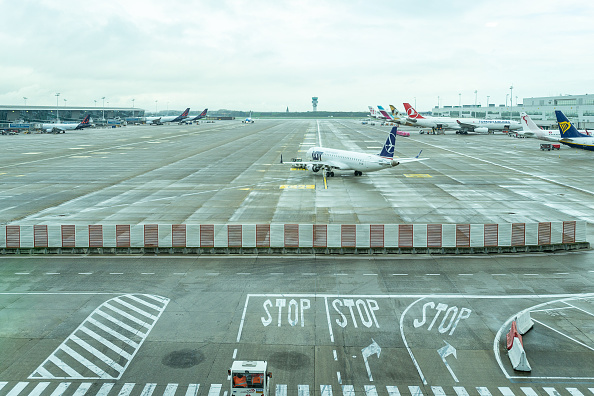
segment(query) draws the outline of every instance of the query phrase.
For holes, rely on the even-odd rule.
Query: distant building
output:
[[[489,107],[478,105],[448,106],[434,107],[430,113],[434,116],[469,117],[496,119],[512,119],[519,120],[521,112],[525,112],[540,126],[556,127],[556,121],[555,110],[560,110],[579,128],[594,128],[594,95],[563,95],[547,97],[540,97],[522,98],[522,104],[512,106],[500,104],[502,105],[489,104]]]
[[[73,122],[81,121],[86,114],[90,114],[94,122],[100,122],[103,118],[108,119],[124,119],[130,117],[144,117],[146,110],[139,108],[100,107],[99,107],[60,106],[58,109],[60,121]],[[7,105],[0,105],[0,123],[9,123],[17,120],[21,120],[25,122],[52,122],[56,121],[56,106],[29,106]]]
[[[289,109],[287,105],[286,112],[287,113],[289,113]]]
[[[313,112],[316,112],[317,110],[318,101],[318,97],[312,97]]]

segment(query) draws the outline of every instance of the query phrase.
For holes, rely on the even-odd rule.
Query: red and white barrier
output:
[[[517,315],[515,322],[517,325],[517,330],[519,334],[523,335],[533,327],[534,323],[532,319],[531,318],[530,313],[531,312],[526,310]]]
[[[527,360],[526,353],[523,346],[522,338],[517,329],[516,321],[513,321],[511,327],[510,331],[506,337],[508,353],[509,358],[513,368],[518,371],[531,371],[531,367]]]
[[[162,247],[187,248],[285,248],[372,249],[397,248],[408,249],[423,248],[428,249],[513,248],[528,246],[581,243],[586,241],[586,221],[566,221],[562,222],[492,224],[200,224],[146,224],[128,225],[124,224],[60,225],[10,225],[0,226],[0,248],[151,248]]]

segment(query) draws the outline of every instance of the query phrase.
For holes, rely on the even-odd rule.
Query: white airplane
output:
[[[520,123],[516,121],[510,120],[483,119],[469,118],[467,119],[461,118],[456,120],[460,127],[459,134],[468,134],[468,132],[483,133],[494,133],[494,131],[510,131],[519,129],[522,127]]]
[[[48,132],[52,132],[63,133],[67,130],[77,130],[86,128],[91,126],[90,121],[90,116],[88,113],[80,123],[42,123],[42,129]]]
[[[369,112],[370,110],[370,115],[372,118],[381,119],[386,119],[386,117],[381,114],[375,107],[369,106],[368,105]]]
[[[197,121],[203,118],[205,118],[208,110],[208,108],[206,108],[198,115],[194,117],[189,117],[183,120],[182,122],[187,123],[192,123],[193,121]]]
[[[254,123],[254,120],[252,118],[252,113],[250,110],[250,114],[249,117],[248,117],[244,120],[242,120],[242,123]]]
[[[388,113],[383,107],[378,105],[378,109],[380,113],[388,122],[392,122],[396,123],[400,125],[409,126],[414,126],[414,124],[410,122],[406,119],[399,117],[398,114],[399,114],[395,107],[391,105],[390,106],[392,110],[392,114]]]
[[[353,170],[355,176],[360,176],[365,172],[372,172],[397,166],[402,163],[405,163],[424,160],[426,158],[419,158],[422,151],[415,157],[411,158],[393,158],[394,152],[397,127],[393,127],[380,153],[378,154],[370,154],[344,150],[320,147],[313,147],[308,150],[306,154],[306,161],[283,162],[281,154],[281,163],[287,164],[296,168],[309,170],[315,172],[322,170],[326,170],[326,177],[334,177],[334,170]]]
[[[155,125],[162,125],[163,123],[170,122],[178,122],[182,121],[187,118],[190,110],[190,108],[188,108],[181,114],[177,116],[170,116],[150,117],[146,117],[144,121],[148,124]]]
[[[594,137],[590,136],[585,136],[579,133],[578,131],[561,111],[555,110],[557,120],[559,127],[561,138],[559,141],[560,142],[571,147],[594,151]]]
[[[527,113],[523,112],[521,114],[521,120],[522,130],[517,132],[517,134],[523,136],[528,137],[532,137],[543,140],[552,141],[559,141],[561,138],[560,132],[557,130],[545,130],[538,127],[533,121]]]
[[[455,118],[447,117],[426,117],[421,115],[408,103],[403,103],[407,114],[407,120],[413,125],[419,127],[432,128],[432,131],[449,129],[450,130],[455,130],[457,131],[461,129]]]

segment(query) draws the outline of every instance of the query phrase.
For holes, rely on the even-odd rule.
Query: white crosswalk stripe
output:
[[[159,296],[144,294],[129,295],[115,297],[106,301],[93,311],[69,337],[30,375],[29,379],[119,379],[125,371],[139,349],[167,306],[169,299]]]
[[[6,388],[5,396],[61,396],[67,393],[71,396],[129,396],[133,394],[141,396],[197,396],[200,387],[197,383],[182,385],[175,383],[169,383],[161,385],[154,383],[139,384],[133,383],[125,383],[119,386],[115,383],[91,382],[85,382],[74,384],[70,382],[15,382],[1,381],[0,390]],[[386,396],[409,396],[407,392],[401,393],[397,386],[386,386],[386,392],[382,392],[374,385],[363,385],[362,389],[365,393],[365,396]],[[430,386],[433,396],[445,396],[451,394],[452,388],[457,396],[468,396],[474,392],[469,393],[465,387],[457,386],[450,388],[439,386]],[[341,396],[355,396],[361,389],[352,385],[341,385]],[[221,396],[223,384],[209,384],[208,396]],[[287,396],[289,390],[287,384],[275,384],[274,396]],[[297,385],[297,396],[310,396],[310,385]],[[333,396],[332,385],[320,385],[320,396]],[[418,386],[407,386],[411,396],[424,396],[422,388]],[[543,392],[550,396],[561,396],[560,392],[554,387],[541,387]],[[522,392],[527,396],[539,396],[539,391],[529,387],[521,387]],[[515,396],[513,390],[509,387],[497,387],[502,396]],[[584,396],[585,393],[574,387],[567,387],[567,391],[572,396]],[[492,395],[487,387],[476,387],[477,392],[481,395]],[[587,389],[594,394],[594,388]],[[89,392],[93,387],[96,392]],[[227,395],[228,391],[224,391],[223,396]],[[70,389],[76,387],[75,391]]]

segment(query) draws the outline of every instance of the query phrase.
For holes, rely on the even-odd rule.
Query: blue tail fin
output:
[[[394,154],[395,142],[397,127],[393,127],[391,130],[389,135],[379,155],[379,156],[392,159]]]
[[[579,133],[577,129],[576,129],[562,112],[556,109],[555,112],[560,132],[562,138],[569,138],[582,137],[583,135]]]

